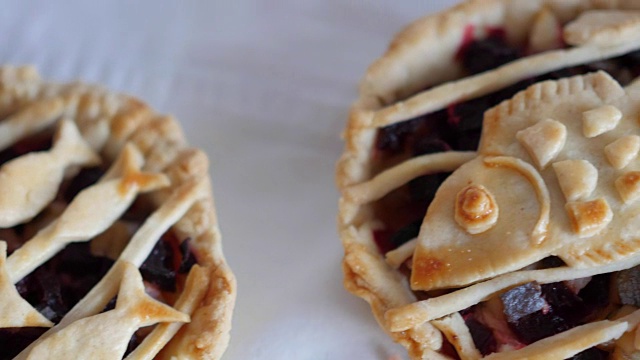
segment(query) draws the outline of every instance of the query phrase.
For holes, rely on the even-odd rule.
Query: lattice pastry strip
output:
[[[507,360],[529,359],[533,360],[558,359],[566,359],[594,346],[616,339],[623,335],[629,328],[628,322],[604,320],[579,326],[559,334],[544,339],[517,350],[490,354],[484,359],[491,360]]]
[[[141,275],[134,265],[124,262],[121,281],[115,309],[96,315],[84,318],[74,322],[63,330],[53,334],[37,344],[27,355],[25,359],[42,359],[46,358],[69,359],[73,358],[84,359],[121,359],[125,352],[131,337],[136,330],[140,327],[152,325],[159,322],[186,322],[190,320],[189,316],[155,300],[146,294]]]
[[[117,261],[87,295],[70,310],[59,323],[44,334],[16,357],[16,359],[26,359],[27,354],[35,347],[42,342],[83,318],[89,317],[101,312],[112,298],[116,295],[119,282],[125,270],[126,264],[132,264],[138,268],[148,256],[157,240],[164,233],[187,212],[192,205],[207,194],[207,179],[194,180],[186,182],[176,189],[166,201],[143,223],[122,253]]]
[[[50,327],[54,324],[47,319],[31,306],[27,301],[22,298],[14,286],[9,277],[5,268],[6,260],[6,253],[7,245],[5,241],[0,241],[0,328],[15,327]]]
[[[444,108],[448,105],[463,100],[482,96],[514,84],[522,79],[530,78],[564,68],[613,57],[627,53],[640,48],[638,43],[629,42],[604,48],[588,45],[562,50],[556,50],[542,53],[517,60],[504,65],[496,69],[434,87],[400,102],[377,111],[371,126],[381,127],[407,120]]]
[[[7,262],[7,267],[11,280],[15,283],[21,279],[54,255],[68,244],[74,242],[87,241],[104,231],[116,221],[132,203],[139,193],[156,190],[169,185],[169,181],[165,174],[152,174],[140,172],[142,157],[133,146],[129,145],[125,147],[118,159],[100,182],[81,191],[66,208],[59,218],[42,230],[11,255]],[[94,211],[87,211],[91,207]]]
[[[173,308],[185,314],[192,314],[204,298],[209,280],[205,269],[195,264],[191,269],[186,281],[185,286],[181,295],[175,303]],[[175,322],[173,323],[166,323],[158,324],[155,328],[132,353],[127,356],[124,360],[134,360],[153,359],[160,351],[178,331],[183,323]]]
[[[24,222],[31,219],[53,200],[64,177],[65,169],[75,165],[90,166],[99,164],[100,158],[83,139],[72,121],[63,119],[60,124],[51,150],[43,152],[30,153],[8,162],[0,168],[0,187],[12,190],[5,191],[0,199],[0,227],[7,228]]]
[[[569,67],[611,58],[631,52],[639,48],[635,35],[640,27],[640,12],[609,10],[589,10],[581,17],[567,24],[564,29],[564,40],[581,38],[574,41],[574,47],[546,51],[518,59],[492,70],[433,87],[413,95],[407,99],[400,101],[376,111],[376,114],[371,125],[380,127],[411,119],[446,107],[450,104],[485,95],[505,88],[522,80]],[[611,41],[611,34],[618,32],[617,41]],[[620,18],[620,22],[611,21],[611,16]],[[544,19],[544,6],[538,14]],[[551,26],[552,20],[548,18],[547,25]],[[607,39],[606,44],[602,44],[601,38]],[[555,31],[551,27],[547,27],[546,31]],[[610,19],[604,22],[599,19]],[[593,19],[597,19],[594,25]]]
[[[585,324],[541,340],[521,349],[491,354],[484,359],[502,359],[506,360],[529,359],[564,359],[569,358],[591,347],[611,341],[622,337],[624,333],[635,331],[640,323],[640,310],[635,310],[629,314],[614,320],[604,320]]]
[[[616,263],[581,269],[562,267],[549,269],[518,271],[502,275],[440,296],[434,297],[390,310],[385,315],[390,329],[396,332],[410,329],[422,323],[466,309],[476,304],[487,300],[510,288],[530,282],[536,282],[542,284],[552,283],[593,276],[631,268],[640,264],[640,257],[636,256]]]
[[[459,313],[454,313],[447,316],[433,322],[433,323],[438,329],[444,333],[447,339],[456,349],[461,360],[474,360],[482,358],[482,356],[474,344],[473,339],[463,318]]]
[[[475,158],[477,154],[474,152],[450,152],[428,154],[411,159],[385,171],[379,174],[369,181],[354,185],[346,189],[345,196],[350,200],[356,203],[362,204],[374,201],[379,199],[390,192],[420,175],[431,173],[446,172],[455,170],[463,164]]]

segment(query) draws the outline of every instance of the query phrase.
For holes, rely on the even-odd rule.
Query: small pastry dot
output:
[[[529,36],[528,46],[530,51],[534,53],[556,49],[563,47],[561,30],[562,26],[553,11],[546,7],[543,7],[536,15],[533,22]]]
[[[573,231],[581,237],[589,237],[595,235],[607,226],[613,218],[613,214],[607,202],[604,198],[599,198],[591,201],[586,201],[570,202],[566,204],[565,208],[572,224]]]
[[[455,219],[458,224],[470,234],[479,234],[493,227],[497,221],[499,210],[496,202],[492,194],[484,187],[480,185],[470,185],[461,190],[457,195],[455,206]]]
[[[640,137],[636,135],[629,135],[620,138],[611,143],[604,148],[605,154],[610,164],[616,169],[621,169],[627,166],[637,155],[640,150]]]
[[[591,163],[585,160],[564,160],[552,164],[553,168],[555,172],[561,189],[567,201],[573,201],[585,198],[591,195],[597,185],[598,177],[598,171]]]
[[[632,171],[624,174],[617,178],[615,182],[615,186],[622,200],[626,203],[630,203],[640,198],[640,171]]]
[[[606,105],[587,111],[583,112],[582,116],[583,124],[583,133],[585,137],[592,138],[614,129],[618,124],[622,117],[621,111],[615,107],[610,105]]]
[[[564,146],[566,141],[567,133],[566,127],[561,123],[552,119],[547,119],[537,123],[530,127],[517,132],[516,137],[527,151],[540,169],[544,169],[548,163],[552,161],[557,156]]]

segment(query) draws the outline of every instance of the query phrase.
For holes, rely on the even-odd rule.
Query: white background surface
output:
[[[204,149],[209,154],[225,253],[238,281],[238,296],[234,317],[231,342],[224,359],[387,359],[390,355],[405,353],[377,327],[366,303],[343,290],[340,264],[342,252],[335,225],[338,195],[333,182],[334,165],[343,148],[339,138],[350,102],[356,98],[356,85],[369,63],[383,52],[392,35],[412,19],[447,6],[455,1],[388,0],[377,2],[351,0],[205,1],[41,1],[0,1],[0,60],[4,63],[35,63],[44,77],[59,80],[81,79],[101,83],[144,99],[159,111],[173,114],[180,119],[191,143]]]

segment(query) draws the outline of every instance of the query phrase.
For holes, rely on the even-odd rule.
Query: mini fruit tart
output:
[[[223,256],[213,202],[206,155],[200,150],[188,147],[178,123],[171,117],[158,114],[137,99],[82,83],[56,84],[43,81],[32,67],[0,67],[0,185],[3,189],[0,204],[0,359],[219,359],[227,346],[236,290],[235,280]]]
[[[369,303],[381,327],[415,359],[629,359],[640,357],[640,176],[640,2],[619,0],[473,0],[411,24],[395,38],[386,54],[371,66],[361,84],[359,100],[353,105],[345,133],[346,147],[337,167],[337,181],[341,192],[339,229],[345,252],[343,264],[346,288]]]

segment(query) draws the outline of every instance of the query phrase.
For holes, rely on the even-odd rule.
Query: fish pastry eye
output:
[[[478,234],[487,231],[496,224],[499,213],[499,209],[494,197],[491,192],[481,185],[469,185],[461,190],[456,196],[455,211],[455,219],[458,224],[470,234]]]

